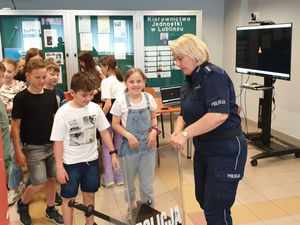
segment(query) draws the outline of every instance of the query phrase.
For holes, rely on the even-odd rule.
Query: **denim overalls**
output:
[[[126,92],[125,97],[128,110],[128,115],[126,125],[126,130],[133,134],[137,138],[139,142],[139,149],[131,150],[127,139],[122,136],[121,149],[121,157],[124,157],[124,165],[122,165],[124,180],[128,179],[127,180],[128,189],[129,193],[130,203],[134,202],[136,198],[135,194],[136,190],[135,185],[135,179],[137,174],[138,174],[140,189],[140,197],[143,202],[151,201],[153,206],[153,184],[154,178],[155,156],[155,146],[151,149],[147,149],[147,144],[146,140],[149,135],[149,131],[148,130],[151,126],[150,106],[149,97],[146,93],[142,93],[146,99],[147,107],[140,109],[133,109],[129,100],[128,93]],[[126,201],[128,201],[126,193]]]

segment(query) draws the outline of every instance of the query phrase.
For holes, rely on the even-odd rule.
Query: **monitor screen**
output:
[[[179,103],[180,101],[180,91],[181,85],[176,85],[172,86],[168,86],[160,87],[160,91],[162,100],[162,103],[165,105],[173,103]]]
[[[236,34],[236,72],[241,73],[263,76],[272,76],[272,77],[286,80],[290,80],[291,64],[291,55],[292,33],[292,23],[286,24],[277,24],[267,25],[249,26],[237,27]]]

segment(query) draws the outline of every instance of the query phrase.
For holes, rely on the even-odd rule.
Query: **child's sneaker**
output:
[[[114,182],[112,182],[104,183],[102,179],[101,179],[100,183],[102,183],[100,184],[107,188],[112,187],[114,184]]]
[[[25,183],[21,182],[20,183],[18,189],[18,190],[20,194],[21,197],[24,192],[26,188],[26,187]]]
[[[58,212],[55,208],[51,210],[48,210],[48,207],[46,210],[46,214],[45,218],[50,221],[54,222],[56,224],[60,225],[64,224],[63,218]]]
[[[26,225],[31,225],[31,218],[29,214],[29,209],[28,205],[20,204],[21,198],[19,201],[18,199],[17,208],[17,212],[19,215],[19,220],[21,224]]]
[[[21,194],[17,189],[17,193],[15,190],[11,189],[10,191],[9,189],[8,196],[8,205],[11,206],[18,200],[20,199],[21,195]]]
[[[114,183],[118,186],[120,186],[124,185],[124,182],[122,181]]]

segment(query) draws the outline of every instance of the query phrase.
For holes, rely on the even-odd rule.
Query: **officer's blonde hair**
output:
[[[210,60],[210,54],[208,49],[205,43],[199,39],[199,38],[192,34],[184,34],[173,42],[170,46],[170,48],[173,53],[173,54],[180,55],[187,55],[195,60],[195,61],[198,66],[205,62]]]

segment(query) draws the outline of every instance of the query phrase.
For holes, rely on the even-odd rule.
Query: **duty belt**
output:
[[[239,127],[228,130],[216,132],[210,132],[202,135],[196,136],[195,135],[194,139],[200,142],[206,142],[217,141],[221,141],[229,139],[231,139],[242,134],[243,132],[241,127],[239,125]]]

